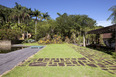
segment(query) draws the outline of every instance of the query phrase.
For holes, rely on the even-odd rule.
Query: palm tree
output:
[[[33,16],[36,17],[35,20],[35,40],[37,40],[37,22],[40,17],[41,19],[41,15],[40,11],[39,11],[35,9],[34,13],[33,11]]]
[[[42,13],[43,17],[42,15],[42,19],[45,19],[46,21],[50,19],[50,14],[49,16],[48,12],[44,13]]]
[[[22,20],[23,22],[26,17],[28,17],[29,19],[30,16],[28,12],[29,9],[20,5],[21,4],[15,3],[16,5],[13,9],[11,14],[11,18],[16,19],[17,19],[19,25],[20,24]]]
[[[15,3],[16,5],[14,8],[14,16],[17,17],[18,21],[18,24],[20,24],[20,19],[23,11],[22,10],[22,6],[17,3]]]
[[[115,24],[116,24],[116,5],[114,6],[113,6],[108,10],[111,11],[112,11],[112,13],[107,20],[110,20],[111,18],[112,23]]]
[[[10,16],[12,19],[13,17],[13,20],[17,19],[18,25],[20,24],[22,15],[23,14],[24,6],[23,8],[20,4],[16,3],[15,2],[16,6],[12,9],[12,12]]]
[[[15,26],[22,28],[21,29],[23,28],[23,25],[22,27],[20,23],[25,22],[26,19],[27,21],[30,17],[30,9],[27,8],[20,5],[21,4],[15,3],[16,5],[12,10],[12,11],[10,15],[10,19],[14,20],[12,21],[17,21],[18,25]]]

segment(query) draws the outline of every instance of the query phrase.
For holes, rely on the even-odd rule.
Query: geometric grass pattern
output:
[[[106,56],[105,57],[106,53],[96,51],[92,49],[89,49],[89,52],[87,49],[83,48],[80,47],[80,49],[79,47],[77,51],[77,47],[73,46],[72,47],[74,50],[75,48],[75,52],[76,51],[84,56],[90,61],[92,62],[90,63],[94,63],[92,64],[97,65],[97,67],[102,69],[103,70],[110,72],[108,73],[116,74],[116,59],[111,58],[111,57]]]
[[[79,58],[39,58],[28,60],[30,61],[23,62],[23,64],[19,66],[58,66],[62,67],[69,66],[87,66],[101,68],[103,70],[107,71],[112,74],[116,74],[116,59],[113,59],[106,56],[104,56],[104,53],[96,52],[91,49],[88,49],[92,51],[89,51],[87,49],[81,48],[76,48],[76,46],[73,46],[71,45],[74,50],[75,48],[75,51],[83,55],[85,57]]]
[[[108,62],[105,58],[105,60],[100,60],[98,61],[93,59],[89,57],[83,57],[81,58],[45,58],[31,59],[31,61],[28,61],[22,64],[21,66],[28,66],[26,65],[33,66],[85,66],[96,67],[101,68],[101,69],[109,72],[110,73],[115,74],[116,72],[116,61],[114,60],[115,61],[108,60]]]

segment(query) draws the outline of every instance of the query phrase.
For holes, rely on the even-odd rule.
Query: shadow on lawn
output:
[[[95,45],[87,45],[89,46],[85,46],[88,48],[100,51],[108,54],[112,55],[115,50],[116,49],[105,46]]]

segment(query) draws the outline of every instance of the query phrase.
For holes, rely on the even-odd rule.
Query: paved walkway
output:
[[[29,48],[25,48],[20,50],[16,50],[16,51],[5,54],[0,54],[0,75],[1,75],[7,71],[12,69],[14,66],[18,65],[18,64],[26,59],[36,53],[40,50],[42,49],[33,48],[27,47]]]

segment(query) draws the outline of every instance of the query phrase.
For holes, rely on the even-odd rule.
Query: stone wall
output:
[[[0,46],[9,46],[10,45],[11,47],[11,41],[9,40],[0,40]]]
[[[0,50],[10,50],[11,48],[11,41],[9,40],[0,40]]]

